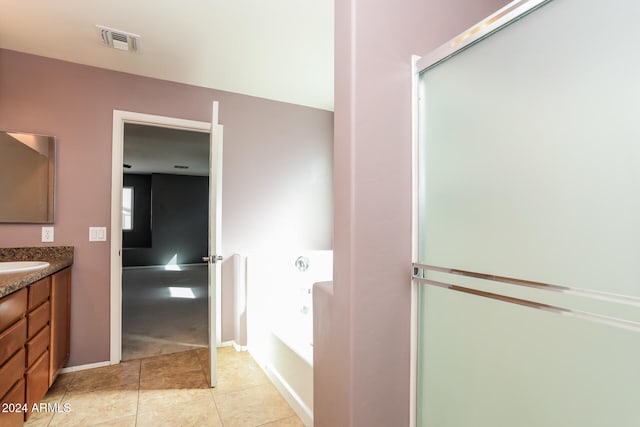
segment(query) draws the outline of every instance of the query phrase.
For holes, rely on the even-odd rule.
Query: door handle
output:
[[[202,257],[202,259],[203,261],[212,263],[214,264],[218,262],[216,261],[222,261],[223,259],[223,257],[218,255],[213,255],[215,256],[206,256]]]

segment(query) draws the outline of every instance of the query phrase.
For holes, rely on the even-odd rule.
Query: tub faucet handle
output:
[[[309,267],[309,260],[306,256],[300,256],[296,259],[295,264],[296,268],[301,272],[305,272]]]

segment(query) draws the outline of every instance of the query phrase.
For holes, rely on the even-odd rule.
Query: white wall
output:
[[[235,107],[228,102],[221,105],[220,121],[224,126],[225,141],[224,150],[222,223],[223,227],[223,252],[225,256],[235,253],[287,250],[321,250],[332,249],[332,164],[333,118],[329,111],[323,117],[303,111],[292,105],[287,115],[269,117],[247,111],[252,117],[251,123],[226,119],[224,111]],[[242,146],[233,144],[234,139],[246,141]]]

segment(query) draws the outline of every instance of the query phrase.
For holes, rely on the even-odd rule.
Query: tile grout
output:
[[[221,417],[213,391],[216,388],[211,386],[211,372],[207,384],[208,389],[209,387],[209,393],[212,399],[213,405],[216,410],[217,415],[220,422],[221,427],[224,427],[224,422]],[[196,354],[199,363],[206,382],[207,378],[207,370],[206,363],[203,364],[202,360],[198,354]],[[216,365],[217,368],[217,362]],[[210,367],[210,362],[209,365]]]
[[[218,421],[214,424],[224,427],[230,423],[236,416],[233,411],[237,411],[237,409],[229,409],[230,402],[232,402],[237,398],[238,394],[247,393],[251,394],[253,390],[272,384],[268,381],[255,384],[251,378],[248,383],[244,383],[246,374],[253,375],[249,377],[261,382],[259,378],[253,376],[254,374],[252,365],[256,363],[248,354],[248,356],[233,352],[224,352],[223,360],[227,361],[232,365],[241,366],[243,371],[236,376],[235,372],[231,383],[227,383],[228,379],[227,374],[223,374],[223,377],[225,386],[221,392],[219,387],[210,387],[210,381],[207,381],[206,364],[206,360],[202,360],[203,354],[201,350],[190,350],[192,351],[181,352],[170,355],[162,355],[123,362],[126,363],[137,363],[137,367],[132,370],[133,366],[129,367],[122,367],[109,372],[108,368],[117,366],[119,365],[110,365],[109,367],[95,368],[98,375],[94,377],[96,379],[92,384],[92,377],[90,373],[80,376],[77,372],[66,374],[70,376],[67,381],[60,387],[61,396],[58,401],[62,404],[68,398],[70,393],[87,398],[91,402],[89,395],[93,393],[96,399],[100,399],[100,392],[115,393],[115,400],[119,401],[118,392],[124,392],[126,393],[134,391],[131,387],[135,387],[136,394],[135,399],[134,413],[128,413],[131,415],[126,415],[103,418],[101,421],[85,419],[85,425],[98,425],[103,422],[126,422],[128,425],[136,427],[148,424],[154,418],[148,418],[149,416],[153,417],[158,415],[153,405],[157,405],[157,398],[151,397],[147,404],[143,405],[149,409],[144,415],[140,413],[141,408],[143,371],[142,366],[150,364],[147,374],[150,375],[149,379],[151,380],[157,376],[159,377],[166,374],[160,372],[165,369],[172,373],[167,375],[181,375],[184,370],[195,374],[193,386],[188,384],[192,383],[190,379],[185,382],[174,383],[170,379],[168,383],[160,381],[158,386],[147,384],[150,386],[149,390],[159,391],[173,389],[171,384],[175,384],[174,388],[178,390],[200,389],[203,383],[196,378],[201,377],[208,392],[206,400],[200,400],[201,403],[209,402],[211,409],[217,413],[217,419],[210,417],[208,419]],[[246,427],[255,427],[266,426],[272,423],[276,423],[290,418],[297,417],[290,407],[282,397],[278,391],[274,389],[281,399],[289,409],[292,414],[285,416],[278,414],[283,417],[272,420],[265,421],[264,414],[260,416],[260,409],[256,412],[249,412],[255,421],[250,424],[246,424]],[[187,397],[182,404],[191,409],[198,399],[204,399],[204,393],[201,398],[194,394],[189,396],[187,392]],[[45,423],[41,424],[48,427],[52,426],[56,413]],[[194,361],[197,362],[199,369],[196,371],[189,367]],[[69,419],[61,419],[60,421],[73,423],[76,419],[71,418]],[[129,381],[133,375],[138,375],[136,382]],[[224,408],[220,406],[219,399],[224,399]],[[131,403],[133,396],[126,397]],[[81,412],[80,419],[87,416]],[[223,419],[223,414],[220,409],[223,409],[226,414]],[[174,367],[178,368],[175,372],[170,370]],[[218,386],[220,386],[220,378],[218,378]],[[159,360],[154,365],[154,359]],[[237,403],[231,403],[231,408]],[[203,410],[210,411],[203,406]],[[113,405],[109,411],[114,410]],[[166,357],[166,362],[161,359]],[[241,381],[239,384],[233,381]],[[220,371],[220,364],[217,369]],[[199,386],[195,385],[197,383],[201,384]],[[74,383],[76,389],[74,393]],[[168,405],[158,407],[163,408]],[[153,371],[157,369],[158,373]],[[261,374],[255,373],[256,376]],[[232,389],[226,390],[227,387]],[[166,364],[165,368],[162,367]]]
[[[134,427],[137,427],[138,421],[139,408],[140,400],[141,376],[142,378],[142,362],[140,359],[139,363],[138,374],[138,388],[137,393],[136,410],[135,414]]]

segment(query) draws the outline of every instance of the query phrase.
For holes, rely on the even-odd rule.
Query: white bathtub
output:
[[[306,426],[313,426],[313,331],[312,298],[311,289],[314,283],[332,279],[332,251],[302,251],[288,254],[268,255],[253,254],[247,256],[247,345],[249,351],[301,419]],[[302,256],[308,259],[308,270],[300,271],[295,264],[297,259]]]

